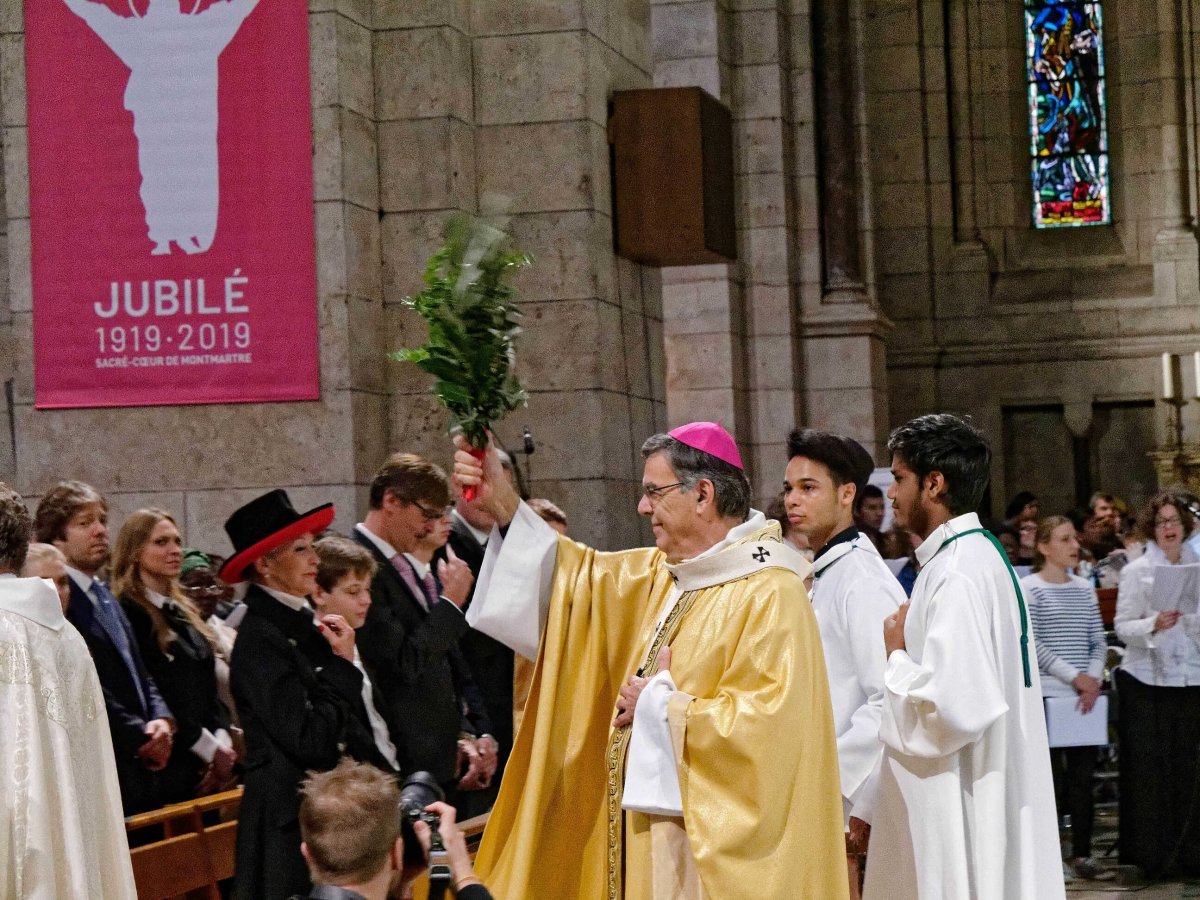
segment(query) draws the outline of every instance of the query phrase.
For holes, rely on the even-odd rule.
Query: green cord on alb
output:
[[[531,262],[527,255],[511,248],[505,231],[478,218],[464,215],[451,220],[444,233],[445,245],[429,258],[423,278],[425,290],[402,301],[425,320],[429,338],[422,347],[391,352],[392,359],[413,363],[437,379],[431,388],[434,396],[452,415],[451,427],[460,428],[468,442],[482,453],[490,426],[528,400],[515,375],[515,341],[521,330],[511,275]]]

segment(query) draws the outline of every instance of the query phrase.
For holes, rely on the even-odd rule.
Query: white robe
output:
[[[886,657],[883,639],[883,622],[908,598],[870,540],[861,535],[852,541],[839,543],[824,551],[814,562],[814,578],[811,596],[823,646],[832,702],[845,817],[868,815],[865,810],[854,809],[859,797],[872,793],[866,783],[881,761],[883,746],[879,738]]]
[[[943,547],[948,537],[979,527],[978,516],[968,513],[939,527],[916,551],[921,566],[905,628],[906,650],[896,650],[887,662],[881,736],[886,747],[875,796],[864,900],[1054,900],[1065,897],[1056,813],[1038,671],[1031,633],[1028,639],[1032,687],[1025,687],[1022,665],[1020,612],[1009,573],[996,548],[982,535],[971,535]]]
[[[0,743],[0,771],[6,785],[0,793],[0,896],[14,900],[137,900],[105,704],[96,671],[82,636],[64,619],[58,595],[51,581],[0,575]]]

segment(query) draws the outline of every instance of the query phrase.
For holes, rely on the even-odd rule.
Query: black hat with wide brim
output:
[[[223,581],[230,584],[242,581],[244,570],[255,561],[271,551],[307,533],[318,534],[327,529],[334,519],[335,511],[332,503],[325,504],[303,513],[296,512],[285,490],[276,489],[249,502],[233,513],[226,522],[224,527],[234,547],[234,553],[221,567],[219,575]]]

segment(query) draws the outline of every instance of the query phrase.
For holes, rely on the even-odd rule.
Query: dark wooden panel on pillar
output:
[[[608,137],[612,146],[615,248],[618,255],[648,265],[669,266],[726,263],[736,259],[736,239],[732,123],[730,111],[700,87],[624,90],[613,94]]]

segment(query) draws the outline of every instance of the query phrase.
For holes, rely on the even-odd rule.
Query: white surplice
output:
[[[973,534],[946,545],[947,538],[980,527],[976,514],[956,517],[938,529],[916,551],[922,568],[914,588],[905,628],[906,650],[894,651],[887,662],[881,736],[886,748],[876,787],[864,898],[871,900],[1054,900],[1065,897],[1056,814],[1040,685],[1032,633],[1029,637],[1030,687],[1024,686],[1019,605],[1006,564],[985,535]]]
[[[64,618],[56,589],[49,580],[0,576],[0,741],[0,770],[6,786],[0,793],[0,896],[19,900],[137,900],[110,733],[101,686],[83,638]]]
[[[821,553],[814,562],[814,577],[811,596],[824,651],[833,710],[845,816],[866,817],[868,812],[854,809],[859,796],[870,793],[865,783],[878,766],[884,749],[879,737],[886,656],[883,639],[883,622],[908,599],[869,538],[862,536],[833,545]]]

